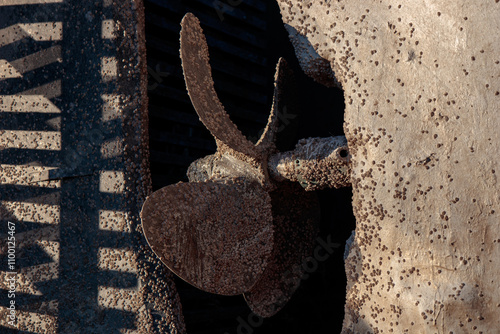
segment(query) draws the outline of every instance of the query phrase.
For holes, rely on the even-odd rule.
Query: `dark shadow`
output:
[[[119,156],[107,157],[101,153],[104,142],[125,137],[125,133],[135,136],[136,132],[127,132],[127,113],[133,113],[134,109],[126,110],[114,120],[103,120],[104,94],[129,94],[125,87],[139,85],[120,82],[116,76],[107,81],[101,72],[103,57],[114,57],[128,61],[124,54],[117,54],[115,42],[102,37],[103,20],[119,19],[126,23],[118,6],[104,6],[104,1],[84,1],[70,0],[59,3],[0,7],[0,29],[17,29],[20,37],[0,46],[0,59],[5,59],[21,72],[23,77],[0,79],[0,91],[4,94],[16,94],[20,96],[11,111],[1,109],[0,114],[0,131],[18,131],[53,133],[54,146],[48,149],[28,147],[22,140],[0,150],[0,162],[22,171],[24,165],[53,167],[50,173],[37,179],[23,173],[18,177],[3,169],[1,177],[14,175],[13,179],[0,185],[0,200],[5,202],[0,208],[2,251],[0,258],[0,270],[17,272],[20,284],[15,296],[16,310],[35,314],[31,320],[24,312],[25,322],[44,331],[54,330],[60,333],[120,333],[125,329],[138,330],[138,312],[115,306],[101,293],[102,289],[138,291],[138,272],[113,270],[114,260],[103,263],[101,252],[108,249],[117,251],[128,249],[137,254],[144,243],[137,231],[140,194],[103,188],[102,171],[111,171],[128,175],[140,175],[126,169],[126,160],[131,158],[137,160],[132,154],[123,156],[125,150],[119,150]],[[136,213],[128,230],[102,229],[100,218],[101,211]],[[7,268],[6,239],[8,235],[8,222],[15,224],[16,248],[16,260],[14,268]],[[22,70],[24,65],[18,60],[55,47],[60,53],[56,59],[38,59],[40,67],[28,62],[28,70]],[[22,103],[22,97],[40,96],[40,103],[50,103],[53,107],[51,111],[39,111],[34,105]],[[41,23],[48,24],[31,35],[15,25]],[[13,299],[8,297],[8,290],[0,289],[0,306],[8,306]],[[0,333],[32,333],[24,330],[19,331],[0,326]],[[135,189],[136,183],[144,180],[125,181],[123,188]],[[141,140],[138,136],[127,143],[136,145]],[[118,61],[118,72],[125,76],[125,70]],[[130,302],[125,295],[117,304]],[[42,37],[53,31],[53,38]],[[31,178],[31,182],[21,182],[22,178]],[[50,85],[59,81],[60,87]],[[60,24],[57,28],[52,29],[52,24]]]

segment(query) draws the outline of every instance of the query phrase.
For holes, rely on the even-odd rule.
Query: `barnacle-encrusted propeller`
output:
[[[172,271],[185,280],[199,288],[212,293],[227,295],[241,294],[250,289],[263,272],[272,249],[273,241],[271,202],[269,195],[259,184],[236,178],[229,178],[212,182],[180,183],[160,189],[147,199],[142,209],[143,228],[151,248]]]
[[[181,44],[181,56],[184,75],[188,93],[195,109],[203,123],[214,137],[228,146],[232,149],[254,158],[259,157],[259,146],[268,144],[273,139],[272,135],[266,137],[266,133],[273,134],[272,128],[275,124],[276,120],[276,111],[272,108],[270,119],[268,126],[269,130],[261,137],[262,141],[257,144],[257,147],[245,137],[230,119],[219,99],[215,90],[209,63],[209,56],[207,43],[198,19],[192,13],[186,14],[181,23],[182,27],[180,40]]]
[[[265,317],[273,315],[284,306],[298,286],[302,272],[302,264],[311,253],[319,219],[319,207],[314,193],[305,191],[349,185],[349,157],[345,137],[314,138],[301,141],[294,151],[278,153],[274,144],[279,112],[286,108],[291,111],[296,106],[287,99],[293,95],[292,74],[283,58],[277,64],[273,102],[267,126],[255,145],[242,134],[226,113],[214,89],[206,41],[198,19],[188,12],[181,22],[181,58],[188,93],[198,116],[217,141],[217,152],[192,163],[188,170],[189,183],[180,183],[161,188],[146,199],[141,214],[144,233],[149,244],[158,257],[177,275],[198,288],[214,293],[226,295],[244,294],[247,303],[255,313]]]
[[[303,265],[307,257],[313,253],[314,241],[318,233],[318,225],[320,218],[320,209],[316,194],[312,192],[306,192],[299,184],[285,180],[274,190],[270,193],[272,204],[273,223],[275,232],[273,249],[264,272],[253,287],[244,293],[245,300],[254,313],[264,317],[270,317],[283,308],[297,288],[303,275]]]

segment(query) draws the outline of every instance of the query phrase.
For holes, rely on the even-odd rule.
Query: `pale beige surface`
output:
[[[348,282],[344,333],[496,333],[500,327],[500,295],[498,279],[500,272],[500,210],[497,177],[499,171],[500,39],[500,1],[463,2],[427,0],[423,1],[279,1],[284,23],[298,32],[291,37],[300,58],[313,59],[319,55],[331,62],[345,93],[345,131],[353,158],[353,206],[357,222],[355,243],[346,262]],[[318,55],[311,54],[308,42]]]

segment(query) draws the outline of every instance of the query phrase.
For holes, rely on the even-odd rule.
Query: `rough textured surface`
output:
[[[209,63],[208,47],[198,19],[193,14],[189,13],[182,19],[181,42],[181,53],[182,63],[187,89],[192,102],[200,118],[203,123],[215,138],[223,142],[232,149],[251,157],[256,157],[258,154],[253,144],[245,138],[230,119],[219,100],[215,91]]]
[[[469,2],[430,1],[337,1],[279,1],[284,22],[304,36],[319,55],[329,61],[344,89],[346,102],[345,131],[352,157],[353,208],[357,221],[356,234],[345,265],[348,281],[343,333],[495,333],[500,327],[500,298],[497,279],[500,273],[500,204],[497,177],[499,162],[500,49],[500,1]],[[309,57],[298,50],[298,58]]]
[[[338,188],[346,186],[350,186],[350,158],[346,138],[342,136],[337,137],[315,138],[300,139],[294,150],[275,154],[270,157],[269,166],[271,176],[278,180],[286,179],[291,181],[298,182],[305,190],[310,191],[328,188]]]
[[[290,39],[297,53],[300,53],[301,57],[299,59],[300,64],[305,73],[311,77],[317,82],[329,87],[340,87],[340,84],[335,76],[330,64],[327,60],[323,58],[317,53],[312,45],[310,45],[306,37],[300,33],[291,25],[285,24],[285,27],[290,35]]]
[[[214,89],[209,60],[208,46],[199,21],[193,14],[187,13],[181,23],[182,28],[180,41],[182,65],[187,89],[194,107],[200,119],[216,140],[218,149],[212,159],[222,158],[223,161],[228,159],[237,162],[247,177],[258,180],[265,188],[269,189],[273,188],[268,176],[267,163],[269,155],[275,151],[274,140],[277,125],[278,111],[282,105],[286,105],[282,100],[283,91],[280,87],[286,82],[288,71],[286,62],[281,58],[277,66],[274,87],[273,102],[266,128],[255,145],[245,137],[231,120],[220,102]],[[230,163],[214,169],[214,174],[210,174],[210,178],[219,178],[228,174],[224,171],[224,167],[233,167]],[[200,172],[195,168],[190,168],[187,174],[191,177],[202,177],[193,175]],[[205,165],[214,163],[205,160]],[[195,161],[194,166],[198,166]]]
[[[240,294],[250,289],[263,272],[272,249],[273,241],[273,229],[270,197],[257,182],[250,183],[241,178],[214,182],[199,182],[181,183],[163,188],[153,193],[145,202],[141,215],[144,230],[152,249],[171,270],[189,283],[205,291],[226,295]]]
[[[318,233],[318,225],[320,217],[320,208],[315,194],[304,190],[295,182],[283,181],[279,188],[271,192],[273,225],[275,233],[273,250],[264,272],[254,286],[244,294],[246,301],[254,313],[264,317],[269,317],[275,314],[284,307],[299,285],[304,271],[303,265],[307,257],[312,256],[315,237]]]
[[[6,278],[12,270],[17,273],[16,306],[16,320],[13,326],[7,323],[9,311],[4,302],[0,308],[0,333],[185,333],[180,305],[171,275],[147,246],[140,223],[139,211],[150,189],[148,165],[146,73],[142,2],[80,1],[35,1],[3,1],[0,5],[0,94],[0,167],[1,277]],[[7,267],[7,221],[16,225],[16,263],[13,269]],[[7,280],[1,280],[2,294],[7,297]]]
[[[248,292],[247,300],[254,312],[265,317],[271,316],[284,306],[296,289],[303,273],[303,260],[313,248],[313,239],[318,221],[318,206],[314,195],[305,194],[287,181],[282,184],[271,178],[268,169],[268,161],[271,154],[276,152],[274,139],[277,128],[278,112],[284,112],[294,84],[289,83],[292,76],[284,60],[280,59],[276,70],[273,103],[266,128],[255,145],[244,136],[230,119],[215,93],[208,58],[208,48],[198,19],[188,12],[182,20],[181,41],[181,56],[186,85],[197,114],[216,140],[217,152],[192,163],[187,172],[190,183],[167,186],[153,193],[145,202],[141,216],[146,237],[153,250],[168,267],[189,283],[208,292],[231,295]],[[295,151],[275,157],[274,176],[282,181],[286,178],[299,181],[307,191],[332,185],[339,186],[347,184],[349,156],[345,137],[314,138],[299,142]],[[287,165],[290,159],[300,159],[303,165],[296,168]],[[272,259],[268,260],[272,249]]]

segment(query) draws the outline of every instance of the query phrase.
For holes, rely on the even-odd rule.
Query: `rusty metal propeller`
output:
[[[319,207],[314,193],[306,190],[349,185],[349,155],[345,137],[313,138],[300,141],[294,151],[278,153],[274,144],[279,112],[285,108],[295,108],[286,99],[293,94],[292,74],[283,58],[277,64],[272,108],[266,128],[256,144],[249,141],[229,118],[215,91],[209,62],[208,47],[198,19],[189,12],[181,21],[181,56],[187,90],[199,118],[217,141],[217,153],[193,162],[188,170],[189,183],[180,183],[162,188],[149,196],[144,203],[141,215],[144,233],[149,244],[158,257],[177,275],[189,283],[205,291],[226,295],[243,294],[248,304],[255,313],[265,317],[275,314],[286,304],[300,283],[302,263],[311,254],[319,220]]]

